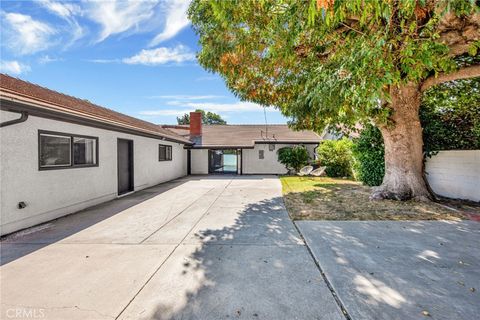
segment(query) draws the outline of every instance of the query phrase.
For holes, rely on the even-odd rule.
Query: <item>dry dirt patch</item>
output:
[[[309,177],[283,176],[281,179],[286,206],[292,219],[297,220],[461,220],[467,218],[466,213],[480,213],[480,206],[464,203],[460,201],[443,200],[438,203],[432,202],[428,203],[413,201],[407,201],[403,202],[390,200],[374,201],[368,200],[371,192],[371,187],[365,186],[358,182],[352,180],[323,177]],[[456,207],[456,211],[446,208],[445,205]]]

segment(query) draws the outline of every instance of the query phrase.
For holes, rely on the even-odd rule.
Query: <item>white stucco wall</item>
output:
[[[117,197],[117,137],[134,140],[134,188],[138,190],[186,175],[186,151],[181,144],[74,124],[30,116],[26,122],[6,127],[0,129],[0,147],[1,235],[62,216]],[[94,167],[38,171],[38,130],[45,130],[99,137],[99,167]],[[172,145],[172,161],[158,161],[158,144]],[[20,116],[1,111],[2,122]],[[16,209],[19,201],[26,201],[27,207],[23,209]]]
[[[474,201],[480,201],[480,150],[455,150],[453,151],[441,151],[436,155],[426,161],[426,171],[428,181],[433,191],[438,194],[446,197],[471,200]]]
[[[292,146],[294,145],[282,144],[275,144],[275,150],[271,151],[269,149],[269,144],[255,144],[255,147],[252,149],[244,149],[242,153],[243,155],[242,166],[243,164],[243,174],[284,174],[288,172],[284,165],[279,162],[278,161],[277,151],[281,148],[288,146]],[[314,159],[314,149],[318,146],[311,144],[306,145],[306,147],[309,152],[311,158]],[[259,150],[264,150],[264,159],[259,159]]]
[[[197,149],[195,150],[191,150],[191,174],[208,174],[208,149]]]

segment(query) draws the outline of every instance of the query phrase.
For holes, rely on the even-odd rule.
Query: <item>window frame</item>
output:
[[[171,145],[161,144],[159,144],[158,147],[158,160],[159,162],[168,161],[172,161],[173,157],[173,149]],[[165,159],[161,159],[160,156],[160,148],[163,148],[161,147],[165,147]],[[171,151],[168,151],[169,150]]]
[[[37,145],[38,153],[38,167],[39,171],[55,170],[70,169],[82,168],[93,167],[99,167],[99,138],[94,136],[90,136],[77,134],[44,130],[38,130],[38,147]],[[41,165],[41,135],[52,135],[69,138],[70,140],[70,164],[68,165],[49,166],[47,167]],[[95,164],[88,164],[74,165],[74,137],[79,138],[84,138],[91,139],[95,140]]]

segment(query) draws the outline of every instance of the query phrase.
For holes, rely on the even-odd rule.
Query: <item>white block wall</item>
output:
[[[62,216],[117,197],[117,137],[134,140],[134,187],[135,191],[186,175],[186,152],[183,148],[183,144],[169,142],[155,139],[42,118],[30,116],[26,122],[5,127],[0,129],[0,192],[1,234],[5,234]],[[99,167],[50,170],[39,171],[38,166],[38,130],[46,130],[99,137]],[[172,145],[172,161],[158,161],[158,144]],[[1,111],[1,121],[18,118],[19,114]],[[19,210],[16,205],[21,201],[26,202],[27,207]]]
[[[475,201],[480,201],[480,150],[456,150],[452,151],[441,151],[436,155],[426,161],[426,171],[428,181],[434,192],[445,197],[464,199]]]

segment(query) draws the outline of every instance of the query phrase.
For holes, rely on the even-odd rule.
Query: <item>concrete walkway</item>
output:
[[[1,295],[1,318],[87,319],[345,319],[317,267],[287,214],[281,196],[280,182],[276,177],[243,176],[239,177],[191,177],[160,185],[20,233],[4,239],[1,244],[2,265],[0,271]]]
[[[349,315],[353,319],[406,319],[469,320],[480,319],[480,223],[473,221],[453,222],[449,221],[298,221],[297,225],[305,238],[316,259]]]

